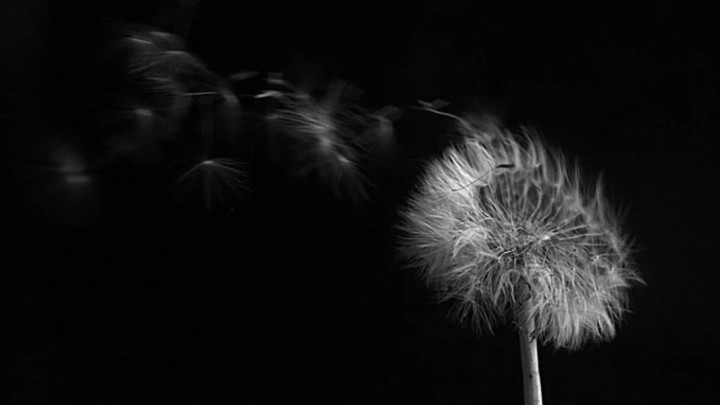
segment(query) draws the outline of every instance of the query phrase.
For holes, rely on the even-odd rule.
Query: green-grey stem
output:
[[[542,399],[541,384],[539,368],[539,362],[537,346],[537,340],[530,335],[534,328],[534,323],[532,318],[518,328],[520,344],[522,368],[524,395],[524,405],[542,405]]]

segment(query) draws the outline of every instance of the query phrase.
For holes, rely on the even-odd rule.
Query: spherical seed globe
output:
[[[570,165],[561,153],[546,146],[537,134],[527,131],[518,136],[496,125],[468,131],[473,126],[463,121],[461,127],[468,132],[465,141],[449,148],[442,157],[430,163],[416,190],[402,213],[400,251],[409,266],[416,268],[423,279],[438,291],[441,300],[454,300],[453,316],[460,321],[468,320],[479,330],[490,330],[497,321],[510,318],[519,325],[533,325],[533,330],[524,331],[532,337],[559,348],[576,349],[587,341],[613,338],[617,323],[626,309],[627,291],[633,281],[641,281],[631,262],[629,241],[621,232],[619,218],[605,199],[600,181],[587,188],[577,165]]]

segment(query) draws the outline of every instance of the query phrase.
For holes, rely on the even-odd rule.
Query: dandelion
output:
[[[400,253],[428,284],[438,291],[440,300],[454,302],[452,315],[457,321],[470,323],[476,331],[491,331],[496,322],[511,319],[519,329],[526,403],[541,404],[541,394],[537,354],[537,341],[560,348],[577,349],[587,340],[609,340],[615,335],[617,324],[626,310],[627,290],[633,282],[642,282],[632,265],[628,240],[621,232],[619,218],[606,201],[601,184],[586,189],[579,168],[569,166],[562,154],[545,146],[536,134],[528,130],[517,136],[483,119],[484,131],[466,120],[454,117],[467,137],[463,142],[448,149],[442,157],[429,165],[419,187],[402,213]]]
[[[177,197],[184,198],[198,192],[205,208],[210,211],[219,208],[227,208],[241,199],[249,189],[247,179],[247,175],[242,163],[230,158],[215,158],[200,161],[194,164],[175,180],[172,186],[172,191]]]

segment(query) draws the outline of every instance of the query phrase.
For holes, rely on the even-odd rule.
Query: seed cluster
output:
[[[606,202],[599,182],[590,190],[583,187],[582,176],[576,167],[571,169],[562,155],[544,145],[538,136],[529,130],[518,136],[498,126],[492,126],[480,131],[463,122],[462,128],[467,134],[464,142],[448,149],[443,157],[431,163],[403,214],[400,251],[409,266],[418,269],[422,278],[438,291],[441,301],[454,301],[453,317],[462,322],[470,321],[477,330],[491,330],[495,322],[510,317],[519,325],[536,325],[526,333],[556,347],[575,349],[589,339],[609,339],[615,335],[615,325],[625,310],[627,287],[640,279],[632,267],[629,244],[620,232],[619,220]]]

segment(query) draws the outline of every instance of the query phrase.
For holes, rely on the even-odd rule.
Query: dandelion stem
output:
[[[531,335],[535,327],[532,318],[528,318],[522,326],[518,328],[520,344],[522,368],[524,392],[524,405],[542,405],[542,399],[541,384],[539,368],[539,362],[537,346],[537,339]],[[523,305],[530,306],[529,301]]]

